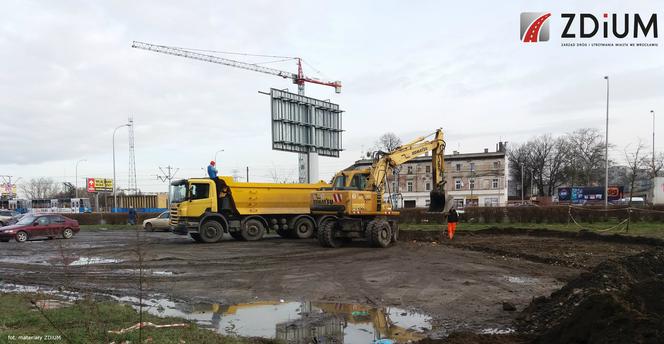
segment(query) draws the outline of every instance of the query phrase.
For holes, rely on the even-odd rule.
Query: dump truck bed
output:
[[[232,177],[219,176],[230,188],[236,208],[240,215],[246,215],[259,214],[263,215],[274,214],[309,214],[310,210],[311,192],[330,185],[323,182],[315,184],[293,184],[271,183],[247,183],[234,181]]]

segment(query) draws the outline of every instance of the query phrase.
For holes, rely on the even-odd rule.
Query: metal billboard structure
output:
[[[272,149],[277,150],[300,153],[300,183],[316,182],[318,178],[318,155],[333,157],[338,157],[342,148],[342,115],[343,111],[339,109],[340,105],[272,88],[270,92],[272,121]]]

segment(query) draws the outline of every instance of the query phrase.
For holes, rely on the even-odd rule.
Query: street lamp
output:
[[[603,76],[606,81],[606,89],[607,93],[606,100],[606,122],[605,143],[605,193],[604,198],[605,208],[608,208],[608,140],[609,118],[609,76]]]
[[[131,125],[128,123],[126,123],[115,128],[113,132],[113,195],[114,199],[113,208],[117,208],[116,182],[116,175],[115,156],[115,135],[117,130],[123,127],[128,127]]]
[[[217,153],[222,152],[224,152],[224,149],[219,149],[221,150],[216,151],[214,155],[214,160],[216,164],[217,157]]]
[[[76,162],[75,173],[75,197],[78,198],[78,176],[77,172],[79,163],[87,161],[87,159],[81,159]]]

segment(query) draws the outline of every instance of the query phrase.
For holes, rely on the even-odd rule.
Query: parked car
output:
[[[16,212],[8,210],[0,210],[0,227],[12,224],[14,223],[14,217],[19,214],[16,213]]]
[[[171,228],[169,223],[170,219],[170,213],[167,211],[161,213],[158,217],[152,218],[147,219],[143,221],[143,226],[144,230],[149,231],[154,231],[158,229],[167,230]]]
[[[16,224],[2,227],[0,227],[0,242],[7,242],[11,239],[15,239],[18,242],[24,242],[30,239],[41,237],[45,237],[51,239],[57,237],[68,239],[80,231],[78,221],[57,214],[41,215],[34,215],[30,214],[22,217]]]

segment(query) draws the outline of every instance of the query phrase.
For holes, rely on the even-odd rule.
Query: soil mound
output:
[[[664,343],[664,249],[659,248],[654,250],[636,255],[603,262],[587,273],[583,273],[548,298],[542,297],[535,299],[520,315],[516,323],[519,333],[533,335],[535,343]]]

